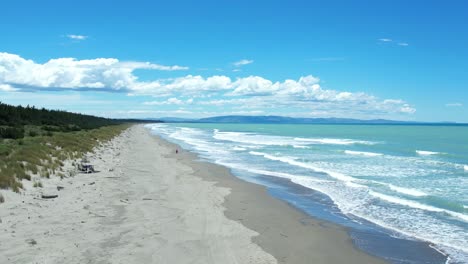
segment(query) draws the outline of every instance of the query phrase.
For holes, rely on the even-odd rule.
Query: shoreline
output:
[[[7,263],[217,263],[386,263],[359,250],[355,247],[345,229],[323,221],[316,220],[288,204],[269,195],[264,187],[244,181],[232,175],[227,168],[206,162],[200,162],[196,154],[183,150],[175,154],[176,145],[151,134],[149,130],[140,125],[130,128],[88,156],[98,172],[93,174],[78,174],[74,177],[42,179],[44,188],[28,186],[20,195],[9,191],[1,191],[7,201],[0,205],[0,262]],[[40,199],[41,193],[58,194],[57,199]]]
[[[171,156],[197,170],[196,176],[208,181],[215,181],[216,185],[229,188],[231,192],[226,196],[223,204],[226,208],[225,215],[232,220],[239,221],[242,225],[259,233],[253,240],[263,249],[274,256],[279,263],[388,263],[384,260],[371,255],[357,248],[352,241],[350,236],[345,228],[327,221],[316,219],[290,204],[269,194],[265,186],[243,180],[232,174],[229,168],[200,159],[198,155],[158,136],[151,134],[154,138],[173,149],[179,149],[179,154],[172,153]]]
[[[416,237],[404,234],[360,217],[352,215],[350,216],[343,214],[336,206],[335,202],[328,196],[321,192],[296,183],[288,179],[273,177],[262,175],[248,175],[251,173],[244,173],[244,169],[236,169],[236,167],[225,166],[214,161],[211,156],[196,152],[182,141],[182,145],[200,161],[213,165],[227,168],[229,174],[241,181],[261,187],[259,191],[277,200],[281,201],[293,209],[317,221],[333,225],[346,231],[348,237],[352,239],[352,244],[357,250],[381,260],[392,263],[399,263],[407,261],[417,263],[448,263],[452,258],[451,254],[439,248],[432,242]],[[154,135],[178,147],[171,139],[155,134]],[[255,230],[261,230],[261,228],[252,228],[248,227]],[[243,164],[248,167],[248,162]]]

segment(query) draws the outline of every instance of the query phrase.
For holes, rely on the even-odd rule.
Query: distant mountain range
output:
[[[382,120],[360,120],[356,119],[336,118],[298,118],[278,116],[217,116],[219,117],[214,117],[198,119],[197,122],[210,123],[266,123],[297,124],[344,124],[367,123],[398,123],[398,121]]]
[[[409,121],[400,121],[380,119],[366,120],[343,118],[297,118],[281,116],[252,116],[230,115],[228,116],[220,116],[197,119],[192,119],[168,117],[159,118],[153,120],[159,120],[164,122],[185,123],[248,123],[253,124],[257,123],[262,124],[421,124],[428,125],[432,124],[459,125],[464,125],[451,122],[440,122],[432,123]]]

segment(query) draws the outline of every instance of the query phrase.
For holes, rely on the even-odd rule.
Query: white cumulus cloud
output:
[[[272,113],[278,111],[286,115],[293,109],[302,115],[319,113],[331,116],[374,116],[378,117],[390,114],[402,114],[406,115],[415,113],[416,109],[406,102],[399,99],[380,99],[367,93],[342,91],[330,89],[322,87],[320,80],[317,76],[307,75],[295,80],[289,79],[278,81],[254,75],[234,79],[228,76],[216,75],[206,77],[198,75],[186,75],[181,77],[141,81],[133,71],[140,69],[166,71],[185,70],[189,68],[176,65],[170,66],[138,61],[120,61],[114,58],[100,58],[85,60],[80,60],[73,58],[59,58],[40,63],[9,53],[0,53],[0,91],[4,92],[52,89],[65,90],[84,90],[121,91],[133,96],[151,96],[159,99],[142,104],[148,106],[167,105],[177,106],[190,104],[193,111],[201,107],[229,107],[231,112],[240,111],[264,111],[268,108]]]
[[[19,90],[15,88],[8,84],[1,84],[0,82],[0,91],[5,91],[7,92],[16,91]]]
[[[23,86],[38,88],[104,88],[116,90],[120,90],[136,88],[139,86],[138,79],[132,72],[138,69],[146,69],[168,71],[189,69],[187,67],[177,66],[170,66],[148,63],[150,62],[122,62],[114,58],[100,58],[88,60],[78,60],[74,58],[64,58],[52,59],[42,64],[20,57],[19,55],[7,53],[0,53],[0,84],[7,84],[14,85],[18,87]]]

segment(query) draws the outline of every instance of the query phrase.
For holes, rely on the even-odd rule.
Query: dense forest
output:
[[[0,138],[10,138],[17,139],[25,136],[35,136],[41,133],[45,135],[55,132],[64,132],[86,130],[98,128],[110,125],[115,125],[127,122],[144,122],[146,121],[136,120],[110,119],[80,114],[57,110],[38,109],[33,106],[13,106],[0,102]]]

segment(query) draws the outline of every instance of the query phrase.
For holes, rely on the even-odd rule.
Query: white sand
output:
[[[0,204],[0,263],[172,263],[276,263],[275,259],[251,240],[257,233],[224,216],[224,197],[230,193],[229,189],[217,186],[194,175],[192,168],[171,157],[174,150],[154,139],[140,126],[134,126],[93,154],[90,161],[101,172],[93,174],[78,174],[74,177],[61,180],[57,177],[42,181],[44,188],[27,187],[21,195],[8,191],[1,191],[7,202]],[[60,195],[55,199],[45,200],[40,198],[40,192]],[[65,187],[60,191],[55,190],[57,185]]]

